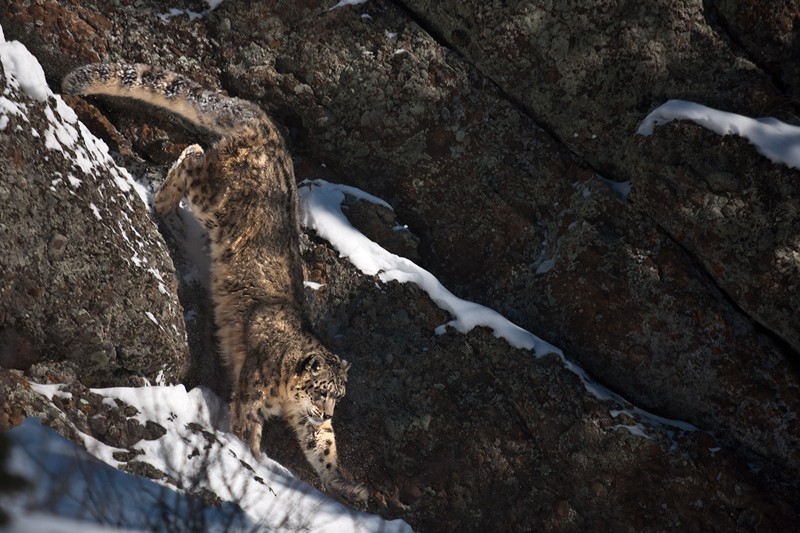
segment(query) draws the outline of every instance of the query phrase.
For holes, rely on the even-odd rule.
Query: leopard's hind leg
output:
[[[164,217],[174,213],[191,183],[204,179],[207,171],[207,164],[204,151],[199,145],[195,144],[187,147],[181,154],[168,173],[164,182],[155,197],[155,210],[159,217]]]

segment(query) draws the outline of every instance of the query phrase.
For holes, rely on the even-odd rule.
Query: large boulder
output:
[[[183,378],[187,362],[182,311],[176,300],[174,269],[166,248],[130,175],[112,161],[105,145],[90,133],[67,104],[49,91],[39,64],[18,43],[1,41],[0,85],[4,92],[0,122],[0,258],[0,367],[26,369],[43,380],[58,374],[78,378],[87,385],[131,385],[162,380],[173,383]]]
[[[792,120],[792,111],[776,88],[776,78],[791,95],[799,91],[795,62],[797,43],[791,36],[798,3],[789,1],[765,7],[758,2],[720,2],[719,12],[709,4],[693,0],[643,3],[635,6],[620,1],[587,6],[584,2],[562,2],[552,9],[527,1],[500,7],[481,2],[436,2],[409,0],[404,3],[450,45],[466,57],[591,166],[610,179],[632,182],[632,198],[642,217],[651,219],[703,266],[703,270],[753,320],[780,343],[785,342],[792,358],[800,354],[799,292],[797,278],[798,195],[800,188],[796,171],[777,168],[742,147],[744,143],[696,132],[670,136],[665,131],[654,141],[643,143],[633,134],[646,113],[669,98],[682,98],[752,116],[768,111]],[[715,216],[722,204],[729,204],[723,215]],[[746,51],[735,45],[743,41]]]
[[[772,470],[757,476],[730,449],[720,449],[710,435],[650,422],[628,406],[600,400],[555,354],[537,360],[530,351],[514,349],[485,329],[437,335],[434,328],[449,318],[415,285],[392,282],[380,286],[342,262],[326,245],[311,243],[304,256],[326,283],[319,291],[308,291],[314,322],[326,343],[353,363],[346,397],[337,411],[336,429],[345,467],[378,493],[369,508],[403,518],[420,531],[488,531],[590,530],[631,531],[653,529],[790,530],[797,518],[796,489],[781,490]],[[313,475],[284,429],[270,432],[265,447],[312,480]]]

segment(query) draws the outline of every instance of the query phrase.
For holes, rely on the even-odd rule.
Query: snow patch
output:
[[[14,498],[9,505],[12,517],[11,531],[57,531],[76,533],[99,531],[119,531],[133,529],[145,531],[189,530],[226,531],[225,525],[239,526],[242,531],[254,529],[252,523],[229,503],[217,509],[198,509],[185,494],[151,480],[117,470],[34,419],[27,419],[19,426],[6,432],[13,444],[9,470],[30,480],[33,490],[24,492]],[[29,530],[31,511],[39,518],[33,522],[35,527]],[[104,455],[110,456],[114,449],[100,443],[100,447],[106,448]],[[39,513],[45,510],[54,514],[47,517]],[[71,524],[80,529],[71,529]]]
[[[94,203],[90,203],[89,206],[93,213],[95,217],[98,221],[102,220],[103,218],[100,213],[99,209]]]
[[[15,515],[13,521],[8,525],[8,529],[4,529],[5,533],[27,533],[36,532],[59,533],[134,533],[141,530],[121,529],[116,527],[96,525],[88,521],[67,519],[62,516],[36,512],[28,512]]]
[[[560,352],[560,350],[507,320],[498,313],[481,305],[458,298],[449,291],[430,273],[409,260],[391,253],[366,237],[352,226],[342,211],[341,206],[346,194],[355,192],[352,187],[336,185],[323,180],[301,183],[299,194],[302,210],[302,221],[305,226],[316,231],[321,237],[329,241],[342,257],[346,258],[365,274],[378,276],[382,282],[397,281],[402,283],[413,282],[426,292],[437,305],[456,318],[447,324],[461,333],[467,333],[478,325],[491,328],[496,336],[504,338],[515,347],[533,350],[537,356]],[[382,205],[389,206],[385,202],[359,190],[356,197]]]
[[[14,102],[4,96],[0,96],[0,130],[4,130],[7,126],[10,120],[8,115],[13,115],[17,117],[21,117],[24,121],[29,122],[29,121],[26,115],[27,111],[25,104]]]
[[[596,174],[594,175],[605,184],[616,196],[625,201],[629,200],[632,186],[630,181],[619,182],[608,179]]]
[[[312,290],[320,290],[323,285],[317,282],[309,281],[303,281],[304,287],[308,288]]]
[[[541,261],[538,265],[536,269],[536,274],[543,274],[548,272],[554,268],[556,261],[554,257],[549,259],[545,259]]]
[[[163,21],[167,21],[172,18],[185,15],[192,21],[206,17],[211,12],[218,8],[222,4],[223,0],[205,0],[208,7],[205,11],[197,12],[187,9],[171,8],[165,13],[157,14],[157,17]]]
[[[637,424],[629,425],[620,424],[612,427],[612,429],[623,429],[628,431],[632,435],[651,440],[654,438],[647,434],[644,428],[641,424]]]
[[[358,5],[363,4],[367,2],[367,0],[340,0],[338,3],[328,9],[328,11],[332,11],[332,10],[347,6],[354,5]]]
[[[55,397],[69,400],[73,397],[72,393],[60,389],[64,386],[61,384],[41,384],[30,382],[31,389],[40,394],[46,397],[52,401]]]
[[[646,136],[651,135],[657,127],[675,120],[689,120],[720,135],[737,135],[746,139],[753,144],[758,152],[773,162],[782,164],[800,170],[800,127],[786,124],[772,117],[753,119],[740,115],[717,110],[696,103],[680,100],[670,100],[647,115],[638,128],[637,133]]]
[[[16,89],[20,89],[32,99],[43,102],[53,95],[47,84],[43,70],[37,59],[31,54],[23,44],[17,41],[6,42],[0,27],[0,57],[7,85]]]
[[[35,490],[23,493],[12,512],[14,516],[45,509],[62,517],[124,528],[179,531],[312,531],[333,533],[359,531],[413,532],[402,520],[388,520],[345,506],[294,477],[288,470],[268,458],[254,459],[247,445],[227,433],[227,410],[223,401],[206,389],[196,388],[188,392],[183,385],[128,388],[91,389],[110,406],[116,406],[118,400],[135,407],[138,412],[133,418],[141,423],[152,421],[162,426],[167,432],[156,440],[141,440],[134,447],[143,453],[136,458],[163,472],[180,485],[179,489],[163,481],[158,482],[125,473],[116,469],[121,463],[112,456],[120,450],[82,434],[91,455],[32,418],[8,432],[14,445],[12,451],[13,472],[32,480]],[[199,508],[187,500],[183,490],[211,490],[223,500],[221,507]],[[59,392],[57,385],[32,385],[33,389],[50,398]]]

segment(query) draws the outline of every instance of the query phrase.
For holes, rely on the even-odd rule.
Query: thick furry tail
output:
[[[96,94],[131,98],[164,108],[183,117],[196,125],[220,134],[230,133],[244,125],[264,120],[265,114],[256,104],[208,90],[193,81],[172,72],[156,67],[140,64],[116,64],[96,63],[77,68],[68,74],[62,82],[62,89],[65,94]]]

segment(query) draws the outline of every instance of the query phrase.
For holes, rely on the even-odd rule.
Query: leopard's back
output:
[[[208,152],[208,172],[194,194],[189,193],[192,206],[207,214],[212,262],[211,291],[220,328],[219,333],[221,346],[231,345],[229,336],[240,338],[248,332],[240,330],[251,321],[248,315],[254,307],[263,305],[295,309],[299,322],[296,326],[305,330],[302,262],[299,251],[299,228],[297,195],[292,163],[275,126],[265,122],[259,128],[224,136]],[[237,380],[247,352],[242,349],[222,350],[233,371],[233,380]]]

